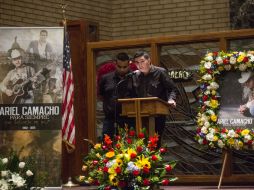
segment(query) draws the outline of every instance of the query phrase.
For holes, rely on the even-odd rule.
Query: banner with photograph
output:
[[[0,132],[0,152],[5,155],[12,149],[19,151],[21,156],[32,156],[36,158],[37,162],[37,177],[43,179],[42,186],[60,186],[61,164],[61,113],[62,91],[63,49],[63,36],[64,32],[63,27],[2,27],[0,30]]]

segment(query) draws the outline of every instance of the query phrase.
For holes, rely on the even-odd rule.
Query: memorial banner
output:
[[[20,157],[31,156],[36,159],[36,178],[40,179],[41,186],[58,186],[62,183],[60,179],[61,173],[61,113],[62,91],[63,49],[63,27],[2,27],[0,30],[0,132],[0,152],[7,155],[10,150],[20,151]]]

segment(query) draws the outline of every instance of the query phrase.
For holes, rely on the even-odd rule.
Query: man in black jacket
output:
[[[143,51],[140,51],[135,54],[133,58],[138,68],[139,72],[135,73],[137,74],[133,76],[135,90],[138,97],[157,97],[167,102],[172,106],[175,107],[176,105],[176,99],[177,89],[174,83],[170,78],[165,69],[160,67],[155,66],[151,63],[151,59],[149,54],[148,53]],[[163,133],[163,132],[165,125],[166,117],[164,116],[159,116],[155,118],[155,132],[158,133],[158,134],[160,138]],[[159,145],[160,147],[160,143],[159,141]]]
[[[120,116],[121,110],[121,105],[117,101],[117,99],[122,98],[128,98],[135,97],[133,89],[133,86],[131,77],[126,77],[126,73],[127,74],[131,72],[129,65],[129,56],[125,53],[119,53],[116,57],[116,67],[115,71],[103,75],[99,81],[99,85],[98,92],[99,97],[103,102],[103,109],[105,117],[103,122],[103,126],[102,137],[106,134],[110,136],[112,140],[117,131],[117,126],[122,127],[126,124],[130,127],[135,127],[133,119],[128,118]]]

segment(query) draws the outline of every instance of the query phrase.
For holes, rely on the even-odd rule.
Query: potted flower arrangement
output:
[[[166,148],[157,148],[158,136],[156,134],[148,139],[145,136],[145,132],[144,128],[140,134],[136,134],[133,129],[119,129],[119,135],[116,136],[113,142],[109,136],[105,135],[104,142],[97,144],[95,144],[88,155],[84,159],[82,170],[87,174],[79,176],[77,180],[81,183],[89,184],[98,186],[98,190],[108,190],[119,189],[123,190],[132,189],[147,190],[152,189],[156,186],[170,185],[169,183],[176,180],[176,177],[169,177],[176,163],[175,161],[167,162],[163,161],[162,155],[166,152]]]
[[[8,157],[0,157],[0,172],[1,170],[0,177],[0,189],[3,190],[26,190],[33,186],[34,175],[32,171],[30,170],[31,165],[30,165],[32,161],[27,159],[27,163],[20,161],[20,160],[16,152],[12,152]]]

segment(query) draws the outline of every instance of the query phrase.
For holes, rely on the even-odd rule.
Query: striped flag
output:
[[[68,35],[66,27],[65,26],[64,35],[64,43],[63,64],[63,93],[62,114],[62,137],[64,142],[68,145],[74,150],[75,146],[75,132],[74,111],[74,88],[73,79],[72,68],[71,55],[69,42]]]

